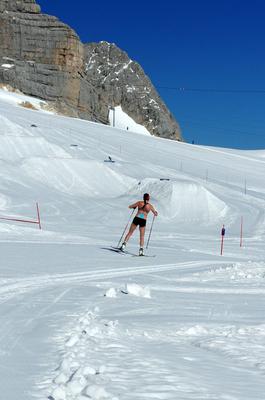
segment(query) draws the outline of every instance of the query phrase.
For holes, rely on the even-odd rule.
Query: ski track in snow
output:
[[[237,150],[210,148],[169,141],[85,121],[27,110],[17,106],[24,95],[8,94],[0,90],[0,165],[0,215],[36,219],[35,202],[40,202],[43,231],[18,223],[0,221],[0,240],[2,263],[0,282],[0,399],[93,400],[159,399],[188,400],[264,400],[265,345],[264,304],[265,286],[265,225],[264,152],[242,152]],[[156,258],[141,259],[107,253],[103,247],[117,242],[128,217],[127,207],[145,192],[151,192],[152,200],[159,211],[152,234],[150,254],[156,254]],[[226,228],[224,258],[220,257],[220,229],[223,223]],[[240,217],[243,217],[243,247],[239,248]],[[123,112],[123,127],[131,122]],[[138,238],[129,243],[134,247]],[[149,218],[147,236],[150,228]]]
[[[28,278],[16,280],[10,279],[11,280],[6,279],[4,284],[0,283],[0,302],[30,291],[55,285],[61,285],[70,284],[74,282],[88,282],[92,281],[125,276],[148,274],[154,272],[160,272],[174,270],[181,268],[201,266],[212,265],[213,261],[195,261],[190,262],[171,264],[161,264],[148,266],[117,268],[109,268],[105,270],[75,273],[46,275],[32,278]],[[220,264],[227,264],[227,261],[220,261]]]
[[[199,398],[217,398],[212,385],[208,381],[199,387],[190,383],[191,374],[176,372],[175,359],[165,359],[160,350],[161,346],[180,350],[184,340],[186,351],[188,345],[192,354],[202,350],[216,354],[224,354],[229,361],[229,366],[243,362],[246,367],[254,367],[262,372],[265,368],[264,355],[262,351],[265,325],[242,328],[235,326],[212,326],[208,324],[182,327],[178,329],[146,329],[132,328],[128,329],[117,321],[102,319],[92,311],[82,316],[65,333],[66,327],[57,333],[57,345],[62,348],[63,357],[55,375],[40,379],[39,387],[45,392],[50,400],[64,399],[75,400],[91,395],[94,399],[120,399],[120,393],[126,392],[126,398],[143,398],[174,399],[182,393],[183,399],[192,396]],[[176,272],[185,268],[186,275],[183,279],[190,283],[196,278],[192,277],[197,274],[202,280],[204,276],[213,275],[232,274],[236,268],[240,279],[240,266],[225,262],[217,263],[201,261],[168,265],[155,265],[130,268],[110,269],[86,273],[64,274],[19,280],[11,284],[8,279],[1,286],[0,295],[16,296],[52,286],[64,286],[75,281],[84,285],[88,282],[135,275],[143,275],[168,271]],[[156,291],[207,293],[238,293],[251,294],[265,293],[265,290],[244,288],[244,290],[194,287],[173,287],[149,284],[151,290],[156,297]],[[24,329],[55,306],[72,288],[62,289],[58,296],[33,317],[24,321]],[[10,324],[10,329],[0,337],[0,342],[6,340],[6,352],[11,352],[21,341],[24,334],[12,335],[14,326]],[[183,354],[176,354],[177,359],[189,364],[197,359],[198,355],[190,360]],[[140,378],[144,383],[145,392],[136,384]],[[151,352],[146,361],[142,357],[143,353],[148,352],[149,346]],[[253,264],[245,268],[251,269],[254,277]],[[224,369],[229,367],[221,364],[219,368]],[[240,350],[246,348],[244,357]],[[193,270],[188,273],[189,266]],[[111,382],[111,392],[108,390]],[[179,281],[176,275],[175,282]]]
[[[89,312],[76,321],[74,326],[70,327],[68,332],[58,335],[57,340],[63,356],[54,376],[46,378],[43,385],[49,399],[82,399],[94,393],[95,399],[113,399],[124,398],[124,392],[127,398],[137,399],[148,398],[166,399],[185,398],[206,398],[223,399],[228,398],[225,393],[221,396],[216,395],[215,386],[210,380],[203,380],[199,366],[200,352],[208,351],[204,361],[211,362],[212,357],[226,356],[224,362],[221,357],[217,361],[219,369],[226,377],[230,376],[230,385],[237,376],[237,370],[240,364],[242,369],[250,367],[257,369],[262,373],[265,369],[264,349],[263,344],[265,333],[265,325],[242,328],[234,326],[212,326],[208,324],[184,327],[177,330],[152,329],[148,330],[129,329],[115,321],[100,319],[94,312]],[[193,375],[186,370],[187,366],[193,362],[199,368],[197,373]],[[161,348],[171,349],[173,358],[161,352]],[[144,387],[138,385],[139,380],[144,381]],[[193,357],[186,357],[187,349]],[[181,362],[183,369],[179,370],[178,363]],[[143,352],[149,356],[143,358]],[[201,365],[201,369],[205,369],[205,365]],[[185,345],[185,351],[181,350]]]

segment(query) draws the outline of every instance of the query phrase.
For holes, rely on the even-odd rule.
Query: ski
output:
[[[145,255],[132,254],[132,257],[156,257],[156,255],[149,255],[143,254]]]
[[[132,256],[133,257],[154,257],[157,255],[149,255],[145,254],[141,255],[130,252],[126,250],[122,250],[119,248],[111,246],[111,249],[116,252],[121,253],[127,254]]]
[[[137,256],[137,254],[130,252],[127,250],[122,250],[119,248],[112,246],[111,245],[111,250],[113,250],[115,252],[122,254],[133,256]]]
[[[110,249],[116,252],[126,254],[130,254],[127,250],[123,250],[120,248],[112,246],[110,246]]]
[[[110,246],[112,247],[101,247],[101,249],[102,249],[114,252],[119,254],[126,255],[126,252],[119,249],[119,248],[114,247]]]
[[[129,255],[133,257],[156,257],[156,255],[141,255],[130,252],[126,250],[122,250],[119,248],[112,246],[108,247],[104,247],[101,249],[112,251],[119,254],[124,255]]]
[[[119,248],[112,246],[108,247],[102,247],[102,249],[114,252],[118,254],[125,255],[131,255],[131,256],[135,254],[133,253],[131,253],[126,250],[122,250]]]

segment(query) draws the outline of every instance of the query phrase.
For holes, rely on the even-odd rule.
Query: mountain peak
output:
[[[104,42],[83,44],[74,30],[54,17],[40,13],[40,7],[32,0],[16,1],[0,0],[0,83],[8,84],[28,95],[34,96],[50,102],[60,113],[109,124],[109,110],[114,107],[119,106],[137,123],[142,125],[152,134],[157,136],[180,140],[181,136],[179,126],[156,91],[150,80],[138,63],[130,59],[126,52],[120,49],[113,43]]]
[[[0,12],[6,12],[11,11],[15,12],[36,13],[40,13],[40,6],[36,4],[35,0],[16,0],[18,1],[10,0],[1,0],[0,3]]]

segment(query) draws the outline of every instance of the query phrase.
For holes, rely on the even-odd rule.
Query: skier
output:
[[[150,197],[149,193],[145,193],[143,197],[143,201],[139,201],[129,206],[130,209],[134,209],[138,207],[138,210],[136,215],[134,219],[133,220],[128,232],[122,245],[119,249],[124,250],[128,241],[139,224],[140,236],[140,243],[139,256],[143,256],[144,254],[143,250],[144,244],[144,239],[146,223],[147,217],[149,212],[152,211],[152,213],[157,217],[158,213],[153,206],[149,203]]]

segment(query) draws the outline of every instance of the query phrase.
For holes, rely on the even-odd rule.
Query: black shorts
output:
[[[133,220],[133,224],[137,226],[139,225],[139,227],[145,227],[146,225],[146,219],[140,218],[136,216]]]

